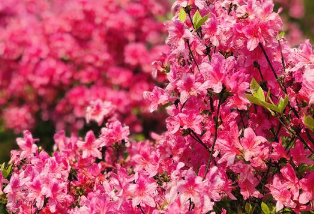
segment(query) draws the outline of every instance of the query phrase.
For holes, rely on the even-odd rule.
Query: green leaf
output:
[[[283,32],[282,30],[279,34],[279,39],[283,38],[285,34],[284,30]]]
[[[268,102],[268,100],[272,100],[270,98],[270,93],[271,95],[269,88],[267,94],[266,98],[266,102]]]
[[[250,214],[252,210],[252,208],[251,204],[247,203],[245,205],[245,209],[246,213]]]
[[[255,97],[262,101],[265,101],[265,97],[264,93],[262,89],[255,79],[253,78],[251,82],[250,89],[251,87],[251,92],[253,95]]]
[[[261,208],[264,214],[270,214],[270,210],[267,204],[263,202],[261,204]]]
[[[209,16],[210,15],[207,15],[203,17],[195,24],[195,29],[197,30],[199,28],[208,20]]]
[[[260,100],[257,98],[253,96],[246,94],[245,96],[251,103],[262,106],[269,110],[273,116],[274,115],[275,115],[273,111],[279,112],[277,111],[279,111],[277,106],[276,106],[272,104],[270,104]]]
[[[287,105],[288,105],[289,99],[288,95],[286,93],[285,98],[285,99],[280,98],[278,105],[278,107],[279,113],[283,113]]]
[[[137,142],[140,142],[145,141],[145,136],[142,134],[135,134],[135,136],[134,137]]]
[[[3,178],[7,178],[11,172],[12,168],[12,165],[10,165],[6,168],[5,169],[5,164],[4,162],[1,166],[1,170],[2,172]]]
[[[183,8],[180,8],[179,16],[179,20],[184,23],[186,20],[186,13]]]
[[[194,15],[193,18],[193,20],[194,28],[198,22],[202,19],[202,17],[198,10],[197,10]]]
[[[274,111],[282,114],[288,104],[289,100],[289,99],[288,95],[285,95],[285,99],[281,98],[280,99],[277,105],[271,100],[270,95],[270,90],[268,90],[266,97],[266,98],[263,90],[256,80],[253,78],[250,85],[251,92],[253,96],[249,95],[246,95],[246,97],[251,103],[262,106],[266,108],[274,115]]]
[[[310,115],[308,116],[304,116],[304,120],[303,121],[306,126],[310,129],[314,131],[314,120]]]

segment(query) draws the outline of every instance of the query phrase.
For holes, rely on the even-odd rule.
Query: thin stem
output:
[[[210,153],[210,151],[208,147],[206,145],[202,140],[197,137],[199,136],[196,136],[192,135],[193,131],[189,133],[189,137],[190,136],[196,141],[199,143]]]
[[[292,110],[292,111],[297,118],[299,118],[298,112],[297,112],[295,108],[294,108],[290,105],[290,101],[288,104],[289,109]]]
[[[193,54],[188,40],[186,41],[189,49],[189,51],[194,62],[199,72],[200,72],[200,70],[195,58],[194,59],[194,55]]]
[[[208,172],[213,155],[214,151],[215,144],[217,140],[218,134],[218,125],[219,125],[218,123],[220,107],[221,106],[224,90],[224,88],[220,93],[219,97],[219,101],[217,109],[217,113],[215,119],[215,131],[213,144],[212,144],[210,156],[208,162],[206,166],[205,174],[203,178],[204,181]]]
[[[287,151],[289,148],[291,144],[295,139],[295,134],[290,140],[288,144],[286,145],[285,150]]]
[[[284,72],[285,70],[286,65],[285,67],[285,65],[284,56],[283,56],[281,44],[280,40],[279,38],[278,42],[280,50],[282,63],[283,67]]]
[[[193,27],[193,29],[195,29],[193,21],[189,10],[187,13],[191,22],[191,23]]]
[[[272,64],[271,63],[271,62],[262,44],[260,42],[259,44],[260,48],[261,48],[264,55],[274,75],[278,84],[279,84],[282,90],[286,93],[287,93],[286,89],[283,87],[279,80],[278,75],[277,75],[275,70]]]
[[[306,142],[296,131],[292,129],[292,130],[288,128],[280,118],[276,115],[276,117],[280,122],[286,129],[286,130],[292,134],[293,136],[295,135],[306,147],[307,148],[312,152],[311,156],[312,155],[314,154],[314,150],[309,147]]]
[[[258,70],[262,80],[264,80],[260,67],[259,63],[256,61],[253,62],[254,68],[255,66]]]
[[[187,102],[189,98],[182,104],[181,108],[181,112]]]
[[[298,134],[297,135],[297,139],[298,137],[300,141],[301,139],[301,141],[312,153],[310,156],[314,154],[314,150],[309,147],[304,139]]]
[[[243,118],[243,116],[241,110],[238,110],[238,111],[240,115],[240,121],[242,122],[243,128],[246,128]]]
[[[314,140],[307,129],[305,129],[308,139],[312,142],[313,146],[314,144]]]
[[[202,39],[202,32],[200,36],[199,34],[200,33],[196,30],[191,16],[190,11],[187,11],[187,13],[191,22],[191,23],[193,27],[193,28],[199,37]]]
[[[211,112],[214,112],[214,106],[213,102],[214,102],[212,97],[210,96],[209,95],[210,102],[210,106]]]
[[[275,140],[278,141],[279,141],[278,136],[279,133],[281,128],[282,128],[282,124],[280,123],[278,127],[277,131],[275,135]]]
[[[267,170],[266,174],[263,178],[263,179],[265,182],[266,183],[268,175],[270,171],[271,165],[272,164],[271,160],[270,160]]]
[[[142,208],[140,204],[136,206],[141,210],[141,212],[144,214],[145,214],[145,213]]]
[[[287,94],[287,91],[285,87],[283,87],[283,86],[279,80],[274,68],[272,65],[270,60],[262,44],[260,42],[259,44],[260,48],[261,48],[264,55],[274,75],[278,84],[279,84],[282,90]],[[291,103],[288,103],[288,106],[290,110],[292,110],[296,117],[299,118],[298,112],[289,104]],[[284,64],[284,61],[283,62]]]

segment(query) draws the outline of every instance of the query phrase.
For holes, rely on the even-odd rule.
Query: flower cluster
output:
[[[308,40],[297,48],[292,48],[282,35],[282,21],[278,14],[272,10],[274,6],[272,1],[247,0],[243,1],[181,1],[175,3],[174,8],[177,12],[175,17],[167,23],[169,35],[167,43],[170,47],[170,52],[164,62],[168,63],[169,68],[165,67],[163,71],[167,73],[166,87],[162,88],[155,87],[154,91],[143,93],[152,102],[151,110],[166,103],[169,116],[166,121],[168,131],[159,140],[164,141],[162,145],[167,145],[170,136],[183,136],[188,143],[185,147],[177,139],[175,145],[181,148],[182,154],[178,159],[194,170],[195,175],[199,176],[205,166],[204,180],[215,166],[232,179],[232,195],[227,194],[229,199],[223,198],[218,199],[210,198],[211,202],[221,201],[209,210],[216,211],[224,207],[228,212],[246,207],[246,212],[271,212],[273,206],[276,212],[292,209],[295,213],[312,210],[313,192],[312,187],[305,187],[304,183],[309,183],[313,174],[313,157],[314,151],[313,88],[314,60],[313,49]],[[210,206],[189,194],[186,204],[193,203],[193,212]],[[222,202],[228,200],[229,206],[222,206]],[[237,206],[230,201],[237,197]],[[180,209],[184,211],[184,204],[179,204]],[[205,195],[204,188],[199,194]],[[192,185],[194,191],[198,190]]]
[[[107,121],[99,134],[89,131],[84,139],[75,135],[67,137],[64,131],[57,132],[54,137],[55,145],[54,152],[50,155],[42,149],[29,131],[24,131],[24,137],[16,139],[20,149],[12,151],[9,165],[2,165],[0,178],[1,196],[9,212],[21,214],[68,213],[72,214],[129,213],[145,214],[172,213],[176,214],[227,213],[309,213],[313,210],[314,192],[314,51],[309,41],[293,49],[281,33],[283,22],[276,11],[272,0],[178,0],[172,5],[176,15],[166,23],[169,35],[166,42],[170,49],[153,62],[155,69],[153,76],[161,82],[155,88],[144,92],[143,96],[150,104],[149,110],[153,112],[160,106],[167,110],[166,131],[161,134],[150,132],[151,140],[135,141],[129,134],[133,131],[114,117]],[[104,97],[102,93],[94,93],[100,100],[95,99],[87,109],[86,119],[101,124],[114,113],[113,101]],[[130,64],[141,63],[140,54],[132,53],[124,58]],[[139,44],[133,44],[125,50],[143,51]]]
[[[93,1],[79,0],[60,1],[38,0],[33,1],[23,0],[10,0],[0,2],[0,64],[0,93],[1,117],[5,127],[9,129],[14,129],[16,133],[36,127],[38,120],[49,121],[54,121],[57,130],[70,128],[74,133],[83,127],[85,112],[88,105],[99,105],[102,101],[111,106],[107,113],[103,112],[103,117],[109,118],[114,117],[130,125],[134,131],[142,131],[141,119],[150,116],[146,114],[148,102],[144,101],[142,95],[143,91],[152,89],[155,81],[151,76],[152,67],[151,62],[159,56],[160,52],[165,51],[167,47],[163,45],[165,29],[161,19],[166,14],[167,2],[162,0],[143,0],[139,1],[131,0],[122,1],[110,0]],[[103,119],[97,119],[96,122],[101,123]],[[91,120],[95,120],[91,114]]]

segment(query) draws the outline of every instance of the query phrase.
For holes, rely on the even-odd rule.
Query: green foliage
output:
[[[12,169],[12,165],[11,164],[6,167],[5,168],[6,163],[3,163],[1,166],[1,171],[4,178],[8,178],[8,177],[10,174]]]
[[[263,202],[261,204],[261,208],[264,214],[270,214],[271,213],[269,208],[268,205]]]
[[[257,98],[258,100],[265,101],[265,97],[264,93],[262,89],[255,79],[253,78],[251,82],[250,88],[251,90],[251,94],[252,92],[253,96]]]
[[[282,30],[279,34],[279,39],[283,38],[285,34],[284,30],[283,32]]]
[[[195,30],[199,29],[208,19],[209,17],[209,15],[207,15],[203,17],[201,15],[198,10],[197,10],[194,15],[193,18],[193,22]]]
[[[246,98],[252,103],[263,107],[267,109],[271,112],[272,115],[274,115],[274,112],[281,113],[283,113],[288,104],[289,100],[289,99],[288,95],[285,95],[285,99],[281,98],[280,99],[277,105],[273,103],[273,102],[270,97],[270,92],[269,90],[265,99],[265,96],[263,90],[261,87],[254,78],[253,78],[250,85],[251,93],[253,95],[246,94]],[[270,103],[268,102],[269,100],[270,102]]]
[[[250,203],[246,203],[245,206],[245,210],[247,214],[251,214],[253,211],[252,205]]]
[[[313,120],[312,116],[308,115],[309,116],[304,116],[304,120],[303,121],[306,126],[313,131],[314,131],[314,118]]]
[[[179,16],[179,20],[184,23],[186,20],[186,13],[184,9],[182,8],[180,8]]]

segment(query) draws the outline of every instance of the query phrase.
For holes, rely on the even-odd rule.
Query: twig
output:
[[[274,67],[273,67],[269,58],[262,44],[260,42],[259,45],[262,50],[262,52],[263,52],[266,59],[275,77],[277,82],[280,86],[283,91],[287,94],[287,91],[285,87],[284,88],[280,81],[275,71]],[[299,118],[298,112],[289,104],[291,103],[288,103],[288,106],[290,110],[292,110],[296,117]]]
[[[191,56],[199,72],[200,72],[200,70],[195,58],[193,54],[188,40],[186,40],[189,50]]]
[[[279,38],[278,42],[280,50],[282,63],[283,67],[284,72],[285,70],[285,64],[284,57],[282,51],[281,42],[280,44],[280,40]]]
[[[191,135],[193,134],[190,132],[189,135],[190,136],[196,141],[199,143],[210,153],[210,150],[209,149],[203,141],[198,138],[198,136]]]
[[[141,212],[144,214],[145,214],[145,213],[142,208],[140,204],[136,206],[141,210]]]
[[[314,146],[314,140],[311,136],[308,130],[306,128],[305,130],[308,138],[312,143]]]
[[[209,169],[212,158],[214,151],[215,144],[217,140],[218,134],[218,125],[219,113],[222,100],[224,91],[224,88],[220,93],[219,97],[219,101],[217,109],[217,113],[215,119],[215,132],[213,144],[212,144],[210,156],[208,162],[206,166],[205,174],[203,178],[204,181],[205,179]]]
[[[290,132],[293,136],[295,135],[308,149],[312,152],[311,156],[312,155],[314,154],[314,150],[309,147],[306,142],[299,134],[299,133],[292,129],[292,130],[288,128],[280,118],[276,115],[276,117],[279,121],[285,128],[288,132]]]
[[[287,93],[286,89],[283,87],[279,80],[278,76],[275,71],[274,67],[273,67],[269,58],[262,44],[260,42],[259,44],[260,48],[261,48],[264,55],[274,75],[278,84],[279,84],[282,90],[286,93]]]
[[[262,80],[264,80],[260,67],[259,63],[256,61],[253,62],[254,68],[255,66],[258,70]]]

